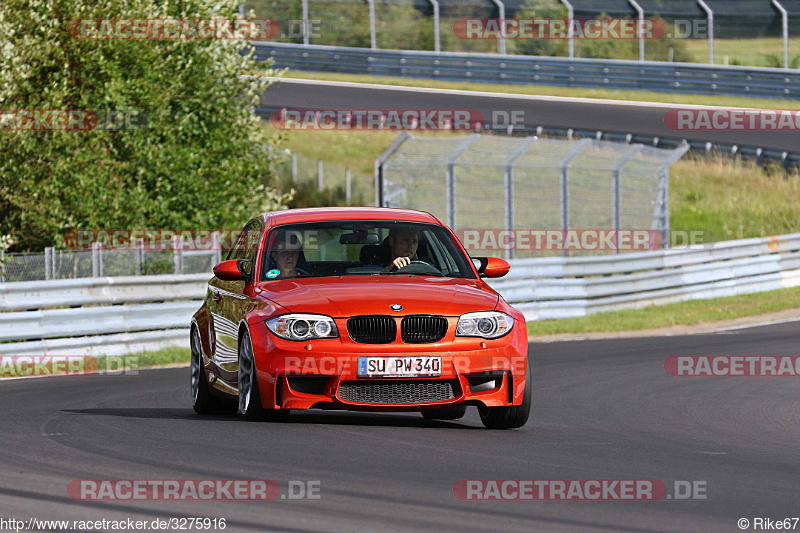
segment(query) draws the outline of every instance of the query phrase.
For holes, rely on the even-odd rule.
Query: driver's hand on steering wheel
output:
[[[394,259],[390,265],[389,268],[390,271],[394,271],[409,265],[411,263],[411,259],[405,256],[401,256]]]

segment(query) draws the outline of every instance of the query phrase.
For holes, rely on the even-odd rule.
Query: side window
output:
[[[262,227],[261,223],[258,219],[254,219],[247,224],[237,238],[234,246],[227,256],[227,260],[249,259],[254,261],[260,239]],[[252,270],[252,261],[250,267]]]

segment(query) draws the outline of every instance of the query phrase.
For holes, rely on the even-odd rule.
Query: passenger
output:
[[[420,235],[419,231],[404,229],[392,229],[389,234],[387,241],[389,245],[390,255],[390,261],[386,268],[390,271],[395,271],[410,264],[412,260],[416,260],[416,255],[420,240]]]
[[[276,243],[271,252],[271,257],[277,268],[267,271],[267,278],[271,279],[295,277],[301,274],[307,274],[306,272],[297,268],[302,252],[302,245],[299,239],[296,235],[289,233],[282,233],[277,236]]]

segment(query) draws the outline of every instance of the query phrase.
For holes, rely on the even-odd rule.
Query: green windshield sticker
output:
[[[280,274],[280,270],[276,269],[271,269],[273,270],[268,271],[266,275],[267,278],[274,278],[279,276]]]

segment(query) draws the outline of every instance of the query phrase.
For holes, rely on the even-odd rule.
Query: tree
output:
[[[19,250],[62,244],[63,235],[72,228],[167,228],[172,229],[238,227],[257,211],[281,208],[286,199],[271,190],[266,132],[251,109],[268,84],[260,78],[243,76],[257,71],[251,48],[242,40],[100,40],[75,38],[76,19],[235,18],[237,0],[176,0],[168,4],[159,0],[2,0],[0,20],[0,110],[8,110],[5,123],[0,116],[0,234],[12,233]],[[101,125],[87,131],[11,131],[14,110],[89,110],[99,114]],[[103,118],[113,116],[131,118],[124,129],[102,127]]]

